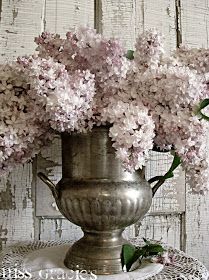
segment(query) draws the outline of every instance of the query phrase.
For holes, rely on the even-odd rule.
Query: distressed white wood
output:
[[[175,1],[171,0],[167,1],[161,0],[156,1],[148,0],[136,0],[136,16],[135,21],[136,35],[146,30],[154,28],[158,29],[164,36],[165,42],[165,48],[167,53],[176,48],[176,17],[175,13],[176,9],[175,5]],[[157,192],[153,201],[152,206],[150,210],[152,212],[160,212],[164,211],[169,212],[180,212],[185,211],[185,181],[184,174],[179,168],[175,174],[176,176],[172,179],[167,180],[161,188]],[[168,153],[163,153],[151,152],[150,160],[148,163],[146,170],[146,176],[148,179],[155,176],[165,174],[169,168],[173,159],[173,157]]]
[[[64,36],[66,32],[70,30],[76,26],[83,25],[87,25],[94,26],[94,1],[90,0],[75,0],[71,1],[61,0],[45,0],[45,30],[51,32],[58,33],[62,36]]]
[[[88,23],[93,26],[93,19],[94,15],[93,6],[93,1],[78,0],[72,1],[18,0],[2,0],[0,5],[1,9],[0,16],[0,62],[10,61],[14,59],[19,55],[32,54],[35,48],[34,37],[41,33],[45,29],[54,32],[59,32],[63,34],[70,27],[80,24]],[[22,241],[34,238],[34,231],[37,238],[39,235],[39,224],[34,214],[34,204],[35,198],[31,199],[31,193],[35,189],[31,189],[32,179],[36,180],[36,170],[34,167],[34,174],[32,178],[32,165],[29,164],[18,168],[14,171],[4,180],[0,181],[0,210],[0,225],[0,247],[7,245],[13,242]]]
[[[174,177],[167,180],[158,190],[153,201],[150,211],[153,212],[178,212],[180,213],[185,211],[185,174],[179,166],[174,173]],[[150,155],[150,159],[147,166],[146,171],[146,178],[148,179],[157,176],[164,175],[169,169],[171,165],[173,160],[173,156],[169,153],[165,153],[151,152]]]
[[[100,32],[107,36],[113,36],[119,38],[127,48],[133,48],[134,43],[138,34],[143,32],[143,31],[154,27],[164,34],[165,38],[165,47],[167,51],[175,49],[176,45],[176,38],[175,9],[176,11],[175,2],[171,0],[167,1],[139,0],[120,1],[103,0],[99,1],[97,13],[98,14],[96,27],[97,26]],[[168,180],[162,188],[156,194],[151,210],[152,212],[159,211],[177,211],[181,212],[185,210],[185,185],[184,174],[178,170],[175,175],[179,174],[174,179]],[[172,156],[165,154],[152,152],[151,155],[151,159],[146,169],[146,177],[149,178],[158,175],[162,175],[166,173],[172,161]]]
[[[148,29],[152,28],[156,28],[160,31],[165,35],[166,41],[165,45],[168,50],[174,49],[176,45],[175,20],[175,1],[171,0],[166,1],[162,0],[155,1],[151,0],[127,0],[118,0],[114,1],[110,0],[98,0],[98,7],[101,11],[98,13],[100,17],[101,21],[96,25],[99,27],[99,31],[108,36],[117,37],[124,43],[127,48],[132,48],[136,38],[138,34]]]
[[[82,237],[83,235],[82,231],[81,231],[80,227],[74,225],[65,219],[56,219],[52,218],[54,219],[41,219],[40,222],[40,240],[60,240],[60,239],[64,240],[66,239],[71,241],[75,241]]]
[[[209,37],[209,5],[208,0],[181,0],[180,3],[181,14],[182,44],[187,45],[193,47],[205,47],[205,48],[209,47],[209,41],[208,43]]]
[[[2,177],[0,181],[0,248],[2,248],[18,241],[22,241],[33,240],[34,236],[33,215],[33,204],[31,195],[32,175],[32,164],[26,164],[15,169],[10,175],[6,177]]]
[[[151,1],[153,0],[120,1],[102,0],[98,6],[99,11],[97,11],[99,18],[97,18],[98,22],[97,24],[98,28],[104,35],[117,37],[122,40],[122,41],[127,48],[133,48],[134,43],[137,35],[145,30],[152,28],[156,28],[165,35],[165,47],[168,52],[176,48],[176,36],[175,1]],[[175,175],[174,179],[169,179],[156,194],[150,211],[153,212],[160,212],[164,211],[169,212],[181,212],[185,211],[185,177],[183,172],[179,168]],[[165,174],[169,168],[173,158],[170,154],[166,154],[151,152],[151,158],[146,169],[146,177],[148,178]]]
[[[186,244],[186,251],[191,255],[197,258],[204,263],[209,270],[209,204],[209,198],[207,193],[206,196],[201,196],[197,195],[187,194],[186,203],[186,231],[187,235]],[[209,19],[209,2],[205,0],[185,0],[181,2],[182,43],[192,47],[209,47],[208,41],[209,31],[208,33]],[[209,144],[208,147],[209,150]],[[189,191],[189,185],[188,188]]]
[[[126,238],[134,237],[136,234],[146,238],[161,240],[174,247],[180,249],[180,245],[181,241],[180,239],[181,227],[179,215],[157,215],[151,216],[147,215],[140,224],[138,224],[134,232],[132,227],[126,229],[123,235]],[[77,240],[83,236],[82,232],[80,228],[74,225],[65,219],[60,218],[56,219],[42,218],[40,221],[40,240],[57,240],[61,239],[63,240],[67,239],[73,241]]]
[[[16,0],[10,1],[6,0],[2,0],[0,26],[0,62],[15,59],[19,55],[31,54],[34,50],[35,45],[34,41],[34,37],[38,35],[41,31],[43,14],[43,8],[44,0]]]
[[[17,167],[8,177],[1,178],[0,183],[0,248],[18,241],[30,240],[34,238],[34,207],[31,196],[32,191],[31,187],[32,183],[32,163]],[[24,55],[33,52],[35,45],[33,41],[34,36],[40,33],[41,29],[41,22],[43,7],[43,0],[15,0],[11,1],[3,0],[1,2],[0,25],[0,63],[16,58],[19,55]]]
[[[127,48],[132,48],[136,37],[135,28],[135,14],[136,10],[135,1],[129,0],[128,1],[124,0],[118,0],[114,1],[110,0],[99,0],[98,10],[97,18],[96,19],[99,32],[103,33],[105,36],[110,37],[119,38]]]
[[[159,0],[155,1],[151,0],[135,0],[136,10],[136,23],[135,21],[136,34],[145,30],[155,28],[159,30],[164,36],[165,40],[165,47],[168,52],[176,48],[176,31],[175,0]]]
[[[179,215],[148,215],[142,220],[141,225],[139,222],[138,225],[138,232],[136,232],[139,236],[156,240],[160,240],[176,248],[180,249],[181,241],[181,220]]]

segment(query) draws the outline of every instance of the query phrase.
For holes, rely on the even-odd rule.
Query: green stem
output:
[[[166,180],[173,177],[174,175],[173,171],[181,164],[181,160],[179,156],[175,153],[174,156],[173,161],[170,168],[169,169],[164,176],[156,176],[152,178],[148,181],[150,184],[156,181],[159,181],[153,186],[152,190],[153,196],[154,196],[156,192],[159,188],[165,181]]]
[[[165,181],[165,179],[162,179],[158,181],[152,188],[152,192],[153,198],[155,194],[160,187]]]
[[[162,176],[157,176],[153,177],[147,181],[150,183],[150,184],[156,181],[158,181],[162,179],[164,177]]]

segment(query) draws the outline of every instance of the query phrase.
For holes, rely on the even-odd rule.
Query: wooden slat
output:
[[[209,31],[208,33],[209,25],[209,5],[207,0],[182,0],[184,1],[180,1],[181,18],[182,36],[182,44],[187,45],[191,47],[205,47],[205,48],[209,47]]]
[[[162,240],[167,243],[176,248],[180,248],[180,234],[181,228],[179,215],[156,215],[152,216],[146,216],[142,222],[139,230],[139,223],[137,228],[137,236],[139,233],[141,237],[149,238],[151,239]],[[53,219],[46,218],[48,219],[40,219],[40,240],[57,240],[61,239],[63,240],[67,239],[73,241],[75,241],[82,237],[82,232],[80,228],[74,225],[65,219],[60,218],[58,219],[51,218]],[[133,228],[127,228],[124,233],[124,237],[127,238],[133,237],[136,233],[132,232]]]
[[[177,168],[174,173],[174,177],[170,179],[166,180],[166,181],[160,188],[157,192],[154,198],[150,211],[153,212],[181,212],[185,211],[185,174],[181,168]],[[165,153],[151,152],[150,155],[150,159],[147,166],[146,171],[146,178],[148,179],[157,176],[163,175],[167,172],[170,167],[173,160],[173,156],[169,153]]]
[[[180,215],[176,214],[178,215],[155,215],[151,216],[147,215],[143,220],[142,222],[138,224],[138,230],[137,235],[139,235],[146,238],[157,240],[161,240],[166,243],[176,248],[180,249],[181,245],[181,238],[180,240],[181,232],[181,219]]]
[[[32,192],[32,163],[17,168],[6,177],[0,179],[0,248],[18,241],[30,240],[34,238],[34,226]],[[35,36],[40,33],[42,24],[43,0],[16,0],[12,1],[2,0],[0,7],[0,63],[17,58],[15,56],[33,53],[35,45],[33,41]]]
[[[80,227],[74,225],[65,219],[56,219],[52,218],[54,219],[40,219],[40,240],[66,240],[76,241],[77,240],[83,236],[83,234],[80,228]]]
[[[155,28],[159,30],[164,36],[165,40],[165,47],[167,51],[175,49],[176,45],[176,25],[175,4],[175,0],[166,0],[168,1],[160,0],[156,1],[150,0],[136,0],[136,21],[135,26],[136,30],[136,34],[143,31],[143,30],[147,30],[151,28]]]
[[[135,1],[131,0],[113,0],[115,1],[109,0],[98,0],[99,4],[100,2],[99,9],[101,10],[97,10],[97,15],[96,19],[97,23],[96,26],[98,26],[101,33],[108,37],[120,38],[120,39],[127,48],[132,48],[136,37],[135,28],[135,14],[136,10]]]
[[[8,176],[0,179],[0,229],[0,249],[4,247],[14,243],[18,241],[25,241],[32,240],[34,237],[33,205],[31,196],[32,176],[32,164],[27,164],[17,168]]]
[[[149,0],[143,1],[145,0],[121,0],[97,0],[98,11],[97,24],[98,30],[107,36],[120,38],[127,48],[133,47],[135,40],[137,35],[145,30],[152,28],[156,28],[165,35],[166,41],[165,45],[167,50],[175,49],[176,43],[175,16],[175,1],[171,0],[166,1],[162,0],[155,1]]]
[[[206,196],[193,195],[188,192],[186,200],[186,231],[187,235],[186,244],[186,251],[191,255],[197,258],[204,263],[209,270],[209,219],[208,215],[209,211],[209,201],[208,194],[204,195]],[[208,30],[209,22],[209,8],[208,1],[194,0],[185,0],[181,2],[181,15],[182,43],[187,45],[191,47],[209,47],[208,40],[209,34]],[[189,192],[189,185],[188,190]],[[208,147],[209,150],[209,144]]]
[[[71,1],[61,0],[46,0],[45,11],[45,30],[55,33],[59,33],[62,36],[64,36],[66,32],[70,30],[76,26],[83,25],[87,24],[93,27],[94,23],[94,1],[90,0],[75,0]]]
[[[19,55],[23,55],[33,53],[35,48],[34,37],[38,35],[41,31],[42,25],[43,11],[43,7],[44,1],[40,0],[13,0],[15,1],[2,0],[2,9],[0,21],[0,51],[1,49],[0,58],[0,62],[3,62],[7,60],[11,60],[15,58]]]

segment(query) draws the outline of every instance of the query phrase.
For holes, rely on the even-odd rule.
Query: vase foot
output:
[[[121,259],[121,253],[123,244],[128,244],[129,242],[122,237],[123,230],[117,230],[105,232],[96,232],[88,231],[84,230],[84,237],[74,243],[67,253],[64,262],[65,266],[72,270],[85,270],[93,273],[98,275],[113,274],[122,272]]]

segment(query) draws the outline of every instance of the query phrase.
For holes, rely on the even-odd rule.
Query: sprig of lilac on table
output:
[[[182,48],[176,51],[170,56],[165,54],[162,36],[156,31],[148,31],[140,35],[137,40],[134,51],[129,51],[126,58],[127,52],[118,40],[106,38],[98,33],[93,29],[86,27],[80,27],[66,34],[66,38],[62,38],[57,34],[44,33],[35,39],[38,46],[37,53],[28,57],[19,57],[17,61],[0,67],[0,97],[1,101],[0,132],[0,155],[1,173],[11,169],[17,164],[23,163],[32,158],[40,149],[44,145],[49,142],[56,133],[67,132],[85,133],[95,126],[106,125],[110,126],[110,134],[117,156],[121,161],[125,169],[131,172],[143,167],[149,157],[149,150],[170,151],[175,154],[175,168],[181,163],[187,172],[187,177],[194,192],[204,193],[207,187],[209,164],[206,149],[209,124],[207,120],[207,108],[209,96],[209,75],[208,50],[200,49],[188,49]],[[160,178],[158,186],[172,174]]]

